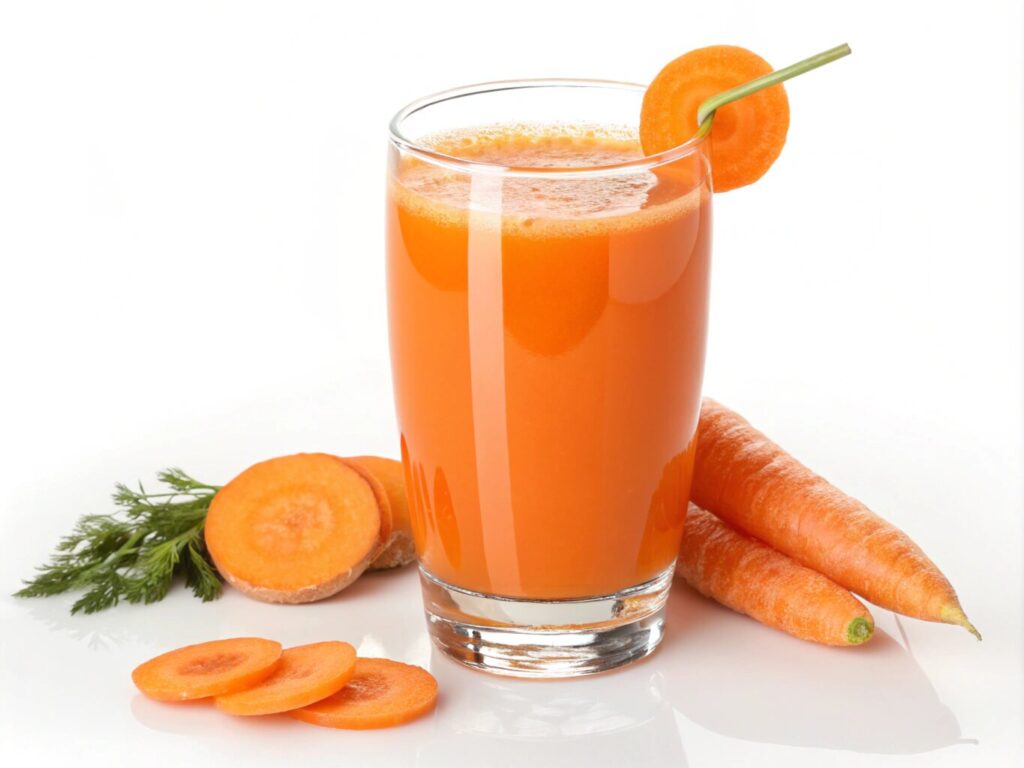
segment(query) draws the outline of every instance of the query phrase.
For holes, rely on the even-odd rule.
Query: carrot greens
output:
[[[86,515],[79,520],[72,532],[60,541],[49,563],[38,568],[38,574],[15,594],[20,597],[45,597],[83,589],[85,593],[72,605],[71,613],[93,613],[115,606],[121,601],[149,604],[163,599],[177,576],[183,577],[195,596],[206,602],[218,598],[222,586],[220,577],[211,563],[204,542],[203,532],[209,504],[220,487],[199,482],[181,470],[172,468],[158,474],[158,480],[170,490],[149,493],[140,482],[137,490],[118,483],[112,498],[118,510],[108,515]]]

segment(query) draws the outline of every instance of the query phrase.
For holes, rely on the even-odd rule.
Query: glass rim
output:
[[[523,177],[595,177],[647,171],[689,155],[698,150],[707,138],[695,135],[682,144],[655,154],[628,161],[601,165],[556,167],[512,166],[466,159],[440,152],[410,139],[403,134],[402,125],[406,119],[426,108],[452,100],[482,94],[532,88],[600,88],[614,90],[643,91],[647,86],[632,82],[595,79],[551,78],[490,81],[451,88],[422,97],[411,102],[398,111],[389,122],[389,139],[394,146],[432,163],[449,169],[468,173]]]

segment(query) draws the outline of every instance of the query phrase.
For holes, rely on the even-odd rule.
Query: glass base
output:
[[[438,579],[421,567],[420,572],[428,626],[433,642],[450,657],[470,667],[501,675],[539,678],[572,677],[607,671],[647,656],[656,648],[662,637],[666,601],[674,572],[674,564],[654,579],[615,594],[592,598],[564,600],[536,600],[495,597],[455,587]]]

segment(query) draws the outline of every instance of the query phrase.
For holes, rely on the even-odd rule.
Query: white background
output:
[[[574,76],[647,81],[670,59],[694,47],[725,41],[754,49],[779,66],[848,40],[855,55],[789,84],[793,122],[784,154],[762,182],[716,198],[713,302],[706,391],[740,411],[806,462],[910,532],[949,576],[986,639],[980,645],[961,630],[875,613],[881,632],[864,649],[832,650],[802,644],[677,589],[671,600],[667,643],[652,659],[615,675],[564,683],[515,683],[471,673],[429,654],[413,573],[367,578],[334,600],[298,609],[259,605],[233,594],[207,606],[178,591],[165,604],[70,619],[66,601],[0,600],[0,751],[27,764],[108,765],[399,765],[1010,766],[1022,757],[1021,87],[1022,16],[1018,3],[513,2],[36,2],[0,4],[0,593],[11,593],[81,513],[107,511],[110,486],[173,464],[218,483],[261,458],[302,450],[395,454],[383,283],[382,203],[386,121],[399,106],[422,94],[467,82],[534,76]],[[333,637],[430,667],[443,683],[438,712],[408,728],[370,734],[325,731],[289,721],[238,722],[200,708],[153,705],[134,693],[128,672],[148,655],[182,643],[251,632],[295,643]]]

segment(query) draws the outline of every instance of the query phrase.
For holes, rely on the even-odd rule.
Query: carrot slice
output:
[[[136,667],[132,673],[132,680],[142,693],[153,699],[163,701],[184,701],[215,696],[245,689],[257,684],[272,674],[280,661],[283,651],[279,642],[248,637],[219,640],[186,646],[160,655]]]
[[[212,559],[225,580],[250,597],[273,603],[303,603],[325,598],[348,586],[366,569],[378,550],[381,515],[372,487],[358,471],[327,454],[298,454],[265,461],[248,468],[218,492],[211,503],[205,526],[205,541]]]
[[[741,47],[717,45],[691,51],[669,63],[650,84],[643,99],[640,122],[640,139],[645,154],[652,155],[683,144],[697,132],[697,112],[700,104],[712,96],[771,72],[773,68],[758,55]],[[713,119],[709,140],[714,191],[722,192],[752,183],[760,178],[778,157],[785,143],[789,122],[789,106],[784,87],[778,84],[742,98],[717,110]]]
[[[390,493],[379,477],[363,463],[351,458],[338,459],[359,473],[370,486],[377,502],[381,517],[378,552],[377,557],[389,546],[393,536],[393,516]]]
[[[235,693],[217,696],[214,701],[217,708],[230,714],[246,716],[274,714],[306,706],[338,692],[351,678],[355,670],[356,652],[352,645],[344,642],[330,641],[294,647],[285,650],[277,667],[271,675],[255,686]]]
[[[762,623],[805,640],[836,646],[858,645],[870,639],[875,625],[869,610],[848,591],[812,569],[806,568],[768,546],[736,530],[710,513],[691,503],[687,515],[681,549],[676,564],[676,573],[701,593]]]
[[[731,524],[879,606],[916,618],[960,625],[981,639],[967,618],[948,579],[906,534],[878,516],[862,503],[846,495],[794,459],[736,413],[708,398],[702,403],[691,499]]]
[[[346,686],[337,693],[316,703],[289,713],[291,717],[316,725],[344,729],[369,729],[390,727],[408,722],[430,711],[435,705],[437,694],[437,682],[431,674],[422,668],[385,659],[369,658],[356,660],[355,674]]]
[[[416,557],[415,547],[402,463],[393,459],[375,456],[358,456],[347,459],[351,463],[363,467],[381,483],[386,491],[392,518],[392,530],[389,544],[375,559],[370,566],[371,571],[403,566],[414,561]]]

